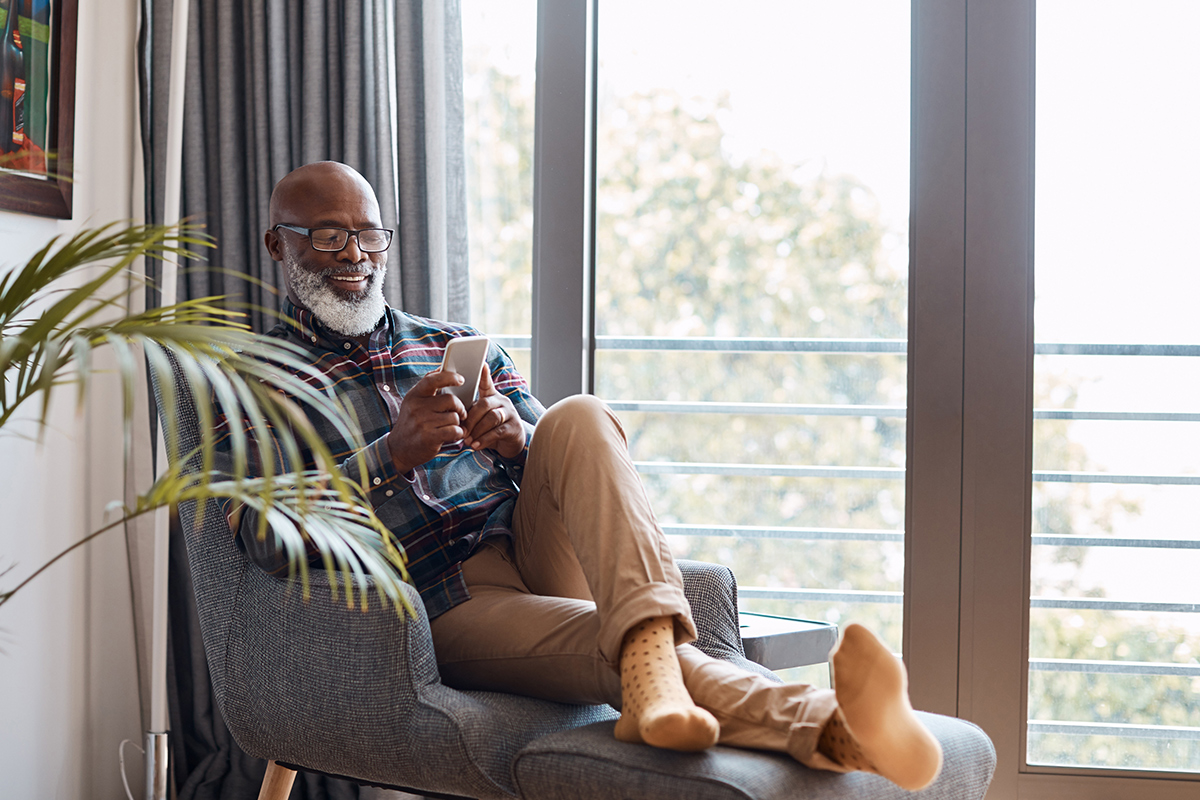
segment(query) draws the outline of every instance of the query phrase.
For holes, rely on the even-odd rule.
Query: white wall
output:
[[[117,766],[117,744],[125,737],[142,744],[128,568],[123,534],[114,531],[53,567],[0,610],[0,796],[14,800],[64,798],[124,798]],[[0,567],[18,564],[2,581],[8,587],[54,554],[101,524],[105,504],[122,496],[122,465],[118,397],[112,385],[100,386],[81,416],[66,397],[52,409],[52,427],[41,446],[6,436],[0,438]],[[134,68],[137,16],[135,0],[79,3],[75,152],[74,220],[60,221],[0,212],[0,270],[21,262],[51,236],[133,216],[135,111]],[[136,750],[126,748],[134,796],[141,797],[142,763]]]

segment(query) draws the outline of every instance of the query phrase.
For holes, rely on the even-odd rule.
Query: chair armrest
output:
[[[738,616],[736,579],[731,569],[725,566],[711,563],[679,559],[677,563],[684,580],[684,591],[691,607],[697,630],[696,647],[711,657],[734,663],[746,670],[756,672],[774,680],[780,680],[771,671],[746,658],[741,635]]]
[[[577,706],[489,692],[463,692],[441,685],[424,607],[415,589],[405,588],[417,615],[402,617],[373,597],[371,609],[365,613],[331,600],[326,576],[312,573],[312,598],[305,603],[295,582],[272,578],[248,563],[225,662],[231,675],[222,709],[231,732],[246,753],[312,770],[380,784],[480,798],[512,798],[511,765],[517,751],[536,737],[615,716],[608,706]]]
[[[427,618],[417,590],[406,585],[406,595],[416,612],[415,616],[383,604],[372,589],[368,611],[347,608],[344,593],[334,602],[325,572],[315,569],[310,572],[311,594],[306,602],[298,582],[272,577],[248,563],[242,575],[241,596],[230,628],[225,661],[229,676],[221,708],[230,729],[244,750],[256,756],[305,764],[321,764],[327,742],[338,741],[344,752],[372,752],[382,741],[396,741],[396,730],[410,720],[419,705],[417,693],[422,686],[440,683]]]

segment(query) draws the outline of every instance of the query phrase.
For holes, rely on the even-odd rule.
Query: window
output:
[[[461,5],[463,25],[463,82],[472,324],[508,350],[522,373],[529,375],[529,352],[532,323],[531,275],[533,222],[532,176],[536,42],[536,0],[464,0]]]
[[[594,392],[611,404],[623,420],[634,457],[677,556],[718,561],[734,568],[746,610],[868,625],[900,652],[903,566],[905,353],[907,301],[909,6],[899,0],[810,3],[753,0],[732,17],[725,2],[657,2],[608,0],[599,6],[596,141]],[[827,670],[816,666],[805,673],[809,680],[827,683]],[[795,75],[782,86],[776,76]]]
[[[1200,179],[1200,111],[1179,99],[1200,93],[1200,57],[1192,43],[1200,22],[1200,7],[1191,2],[1138,3],[1044,0],[1037,11],[1037,187],[1035,256],[1037,267],[1033,517],[1027,755],[1030,764],[1200,772],[1200,605],[1195,576],[1200,572],[1200,529],[1193,516],[1200,499],[1200,416],[1195,405],[1200,382],[1200,348],[1192,301],[1200,292],[1200,265],[1191,240],[1200,202],[1192,188]]]
[[[1188,576],[1196,527],[1172,504],[1196,490],[1188,482],[1116,485],[1045,480],[1047,471],[1193,477],[1193,331],[1170,338],[1154,325],[1186,323],[1195,275],[1186,246],[1166,244],[1175,228],[1185,237],[1198,211],[1186,193],[1194,179],[1194,147],[1172,156],[1167,140],[1196,141],[1194,123],[1180,117],[1196,90],[1192,63],[1190,4],[1010,0],[903,4],[910,23],[859,12],[860,39],[844,43],[834,68],[802,69],[814,31],[785,15],[821,21],[816,35],[837,39],[843,29],[829,20],[843,2],[724,5],[643,3],[631,18],[624,0],[539,4],[533,243],[533,376],[544,400],[593,389],[617,404],[634,434],[633,449],[680,546],[734,561],[751,589],[775,566],[752,563],[763,542],[780,554],[829,552],[830,540],[773,540],[776,529],[851,530],[903,536],[903,555],[876,560],[873,574],[836,592],[872,586],[902,599],[902,631],[887,634],[904,651],[915,706],[976,721],[992,736],[999,759],[989,798],[1187,798],[1195,794],[1196,686],[1184,635],[1150,661],[1170,675],[1087,674],[1092,662],[1121,661],[1120,636],[1109,636],[1080,609],[1047,607],[1040,601],[1098,600],[1194,604],[1185,583],[1132,586],[1110,568],[1142,561]],[[780,299],[798,273],[763,270],[753,283],[729,278],[734,242],[766,262],[788,265],[794,253],[774,230],[751,232],[783,189],[743,177],[764,150],[774,150],[796,186],[812,175],[852,174],[876,195],[885,232],[910,258],[877,262],[899,267],[896,281],[854,282],[886,295],[907,282],[907,296],[889,322],[855,330],[862,316]],[[797,154],[744,133],[738,115],[749,108],[734,86],[724,98],[704,80],[729,53],[760,62],[776,102],[821,106],[823,91],[860,65],[889,57],[869,32],[887,26],[912,42],[910,66],[894,95],[912,99],[909,159],[885,157],[910,173],[909,204],[897,212],[862,168],[839,166],[817,147]],[[767,467],[759,488],[743,493],[774,514],[780,507],[772,468],[819,466],[905,469],[886,510],[879,481],[861,494],[872,522],[806,519],[794,506],[787,520],[748,512],[709,501],[705,493],[756,480],[738,470]],[[725,235],[704,246],[657,242],[672,280],[649,284],[642,273],[663,227],[680,226],[679,205],[652,205],[652,195],[695,179],[696,166],[671,138],[707,132],[721,143],[711,151],[743,171],[715,206],[727,209]],[[1171,714],[1128,720],[1137,727],[1172,726],[1131,744],[1051,731],[1040,722],[1094,723],[1122,680]],[[906,385],[836,397],[825,380],[804,381],[807,395],[774,395],[782,381],[765,379],[813,363],[833,371],[842,365],[894,362]],[[1063,99],[1063,92],[1137,101],[1123,114],[1141,122],[1162,111],[1151,147],[1134,150]],[[1111,242],[1153,227],[1155,242],[1187,269],[1171,277],[1141,253],[1122,259],[1120,277],[1104,279],[1082,247],[1097,238],[1096,227]],[[1124,327],[1053,329],[1050,321],[1112,322],[1117,313],[1055,313],[1054,303],[1091,308],[1106,284],[1118,286]],[[788,349],[805,339],[859,339],[902,344],[897,352],[839,356]],[[1162,158],[1185,193],[1178,202],[1117,187],[1148,176],[1152,158]],[[1162,356],[1077,356],[1051,346],[1077,343],[1180,345]],[[1069,176],[1071,160],[1096,145],[1117,183],[1078,183]],[[1079,207],[1098,202],[1091,230],[1057,222],[1055,192]],[[1117,459],[1107,443],[1127,433],[1140,442],[1162,436],[1147,460]],[[1111,402],[1100,391],[1110,376],[1155,387],[1128,403]],[[798,493],[811,506],[855,480],[806,477]],[[790,613],[860,612],[824,597],[813,606],[763,595],[747,603],[790,603]],[[895,142],[885,100],[862,100],[880,116],[872,136],[888,154]],[[1168,547],[1110,547],[1052,538],[1172,539]],[[1069,655],[1044,647],[1048,630],[1089,632]],[[788,440],[841,434],[809,459],[764,430]],[[1059,695],[1087,686],[1088,715],[1059,714]],[[837,575],[830,572],[790,583],[768,576],[765,587],[802,592]],[[1157,42],[1154,59],[1128,59],[1143,23]],[[1158,609],[1153,624],[1174,632],[1200,615]],[[657,49],[674,61],[668,86],[646,59]],[[901,415],[906,439],[869,450]],[[716,422],[723,431],[711,454],[692,443]],[[1121,23],[1105,43],[1089,32],[1105,14]],[[686,536],[705,526],[739,527],[740,536]],[[808,406],[857,405],[848,415],[813,414]],[[1113,507],[1113,529],[1091,526],[1105,503]],[[1100,55],[1105,57],[1082,74],[1055,71]],[[676,125],[647,125],[639,115],[670,114]],[[1151,518],[1169,519],[1174,532],[1149,531]],[[712,378],[721,369],[742,370],[736,383]],[[888,568],[903,563],[902,587],[889,582]],[[1077,248],[1058,259],[1054,236]],[[1144,510],[1129,514],[1113,487]],[[718,46],[703,37],[710,24],[721,32]],[[1141,612],[1118,611],[1111,619],[1131,621]],[[1039,139],[1036,207],[1034,130]],[[1034,252],[1046,273],[1034,281]],[[744,440],[725,436],[738,423]],[[1124,314],[1141,303],[1148,315]],[[1143,304],[1138,289],[1156,289]]]

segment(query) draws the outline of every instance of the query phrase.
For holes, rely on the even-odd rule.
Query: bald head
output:
[[[323,223],[318,220],[306,219],[305,215],[326,216],[335,209],[360,206],[372,213],[371,225],[380,225],[378,201],[372,187],[360,173],[344,164],[331,160],[304,165],[289,173],[277,183],[271,195],[269,207],[269,227],[281,224],[296,224],[307,227]]]

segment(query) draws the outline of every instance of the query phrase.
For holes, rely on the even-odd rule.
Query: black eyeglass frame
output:
[[[280,223],[273,227],[272,231],[282,228],[307,236],[313,250],[320,252],[341,252],[349,243],[351,235],[355,238],[360,250],[365,253],[375,253],[388,251],[394,234],[394,229],[372,227],[361,229],[347,229],[334,226],[321,226],[314,228],[305,228],[293,225]],[[342,245],[335,249],[325,249],[316,246],[312,236],[313,232],[318,230],[327,230],[340,231],[348,235]],[[365,248],[358,234],[367,231],[382,231],[386,233],[387,241],[382,248],[375,250]]]

